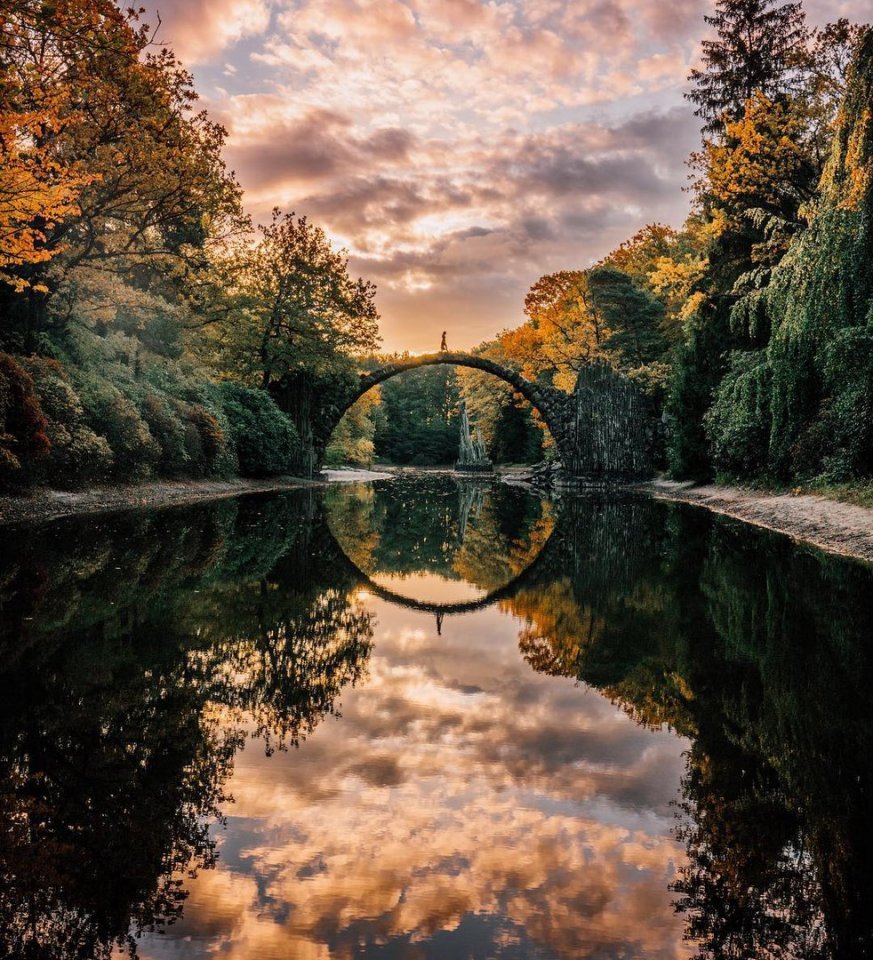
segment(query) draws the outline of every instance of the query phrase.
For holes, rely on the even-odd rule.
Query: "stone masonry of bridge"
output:
[[[330,435],[347,409],[374,386],[411,369],[440,364],[473,368],[489,373],[507,382],[537,410],[554,438],[567,479],[596,480],[635,480],[649,477],[652,473],[650,455],[654,426],[647,399],[634,383],[604,363],[593,363],[581,369],[574,392],[569,394],[552,387],[535,383],[513,370],[489,358],[474,354],[447,351],[403,358],[363,373],[337,404],[335,397],[330,410],[307,412],[313,430],[296,416],[302,437],[308,432],[312,439],[313,454],[309,461],[313,469],[318,468]]]

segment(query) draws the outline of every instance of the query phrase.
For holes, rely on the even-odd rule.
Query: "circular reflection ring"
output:
[[[368,593],[387,602],[412,610],[440,615],[462,614],[484,609],[504,599],[510,598],[533,577],[544,557],[558,527],[556,523],[547,539],[532,561],[519,573],[504,585],[481,597],[472,600],[450,603],[417,600],[391,590],[378,584],[355,563],[345,552],[331,529],[330,534],[338,550],[356,576],[362,581],[362,588]]]

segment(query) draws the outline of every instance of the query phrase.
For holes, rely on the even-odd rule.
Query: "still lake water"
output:
[[[873,569],[792,545],[789,541],[685,506],[623,496],[578,496],[551,503],[513,487],[420,477],[218,502],[188,509],[73,520],[3,531],[0,558],[0,956],[61,959],[135,954],[144,958],[384,958],[392,960],[739,957],[867,957],[873,942],[871,787],[873,752]]]

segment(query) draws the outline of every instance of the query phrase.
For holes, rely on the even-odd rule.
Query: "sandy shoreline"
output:
[[[771,530],[788,535],[795,540],[807,543],[825,551],[873,563],[873,509],[811,495],[771,494],[758,490],[712,485],[697,485],[660,480],[639,486],[657,497],[702,506],[719,513]]]
[[[286,477],[259,480],[255,479],[167,481],[93,488],[81,491],[64,491],[40,489],[27,496],[0,496],[0,527],[15,524],[47,521],[73,515],[96,514],[134,509],[156,509],[189,504],[247,494],[272,492],[323,485],[323,481]]]
[[[636,487],[656,497],[697,505],[760,527],[779,532],[828,552],[873,563],[873,509],[809,495],[771,494],[758,490],[657,480]],[[363,482],[397,474],[372,471],[339,471],[326,471],[325,479],[313,480],[287,477],[262,480],[247,479],[191,481],[170,481],[96,488],[83,491],[39,490],[28,496],[0,496],[0,527],[23,523],[43,522],[74,515],[90,515],[134,509],[159,509],[254,493],[266,493],[322,485],[326,482]]]

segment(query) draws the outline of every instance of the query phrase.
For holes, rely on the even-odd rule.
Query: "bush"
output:
[[[107,475],[111,469],[113,457],[109,444],[104,437],[98,435],[87,425],[81,399],[71,385],[64,367],[56,360],[33,357],[22,361],[33,378],[43,412],[47,420],[46,433],[50,442],[49,454],[40,465],[40,478],[63,487],[79,486],[91,479]]]
[[[185,476],[192,458],[191,442],[183,410],[155,392],[148,392],[141,403],[141,414],[152,436],[160,446],[160,455],[157,466],[158,473],[162,476],[171,477]],[[202,451],[196,448],[193,452],[202,456]],[[196,444],[199,446],[199,436]]]
[[[217,416],[201,403],[190,403],[172,398],[169,402],[182,429],[186,475],[198,477],[233,474],[237,468],[236,459],[228,449],[226,436]]]
[[[22,485],[32,482],[37,465],[50,451],[50,442],[46,432],[47,421],[34,388],[33,379],[24,367],[12,356],[0,353],[0,482],[11,485]]]
[[[135,404],[116,386],[92,374],[82,374],[79,384],[79,393],[85,413],[86,422],[95,432],[106,438],[114,456],[113,474],[117,479],[140,480],[152,476],[162,454],[161,446],[152,435],[147,424],[140,415]]]
[[[239,464],[239,473],[244,476],[261,477],[291,473],[300,457],[300,441],[295,427],[267,393],[230,383],[222,383],[218,389],[224,414],[227,419]]]

